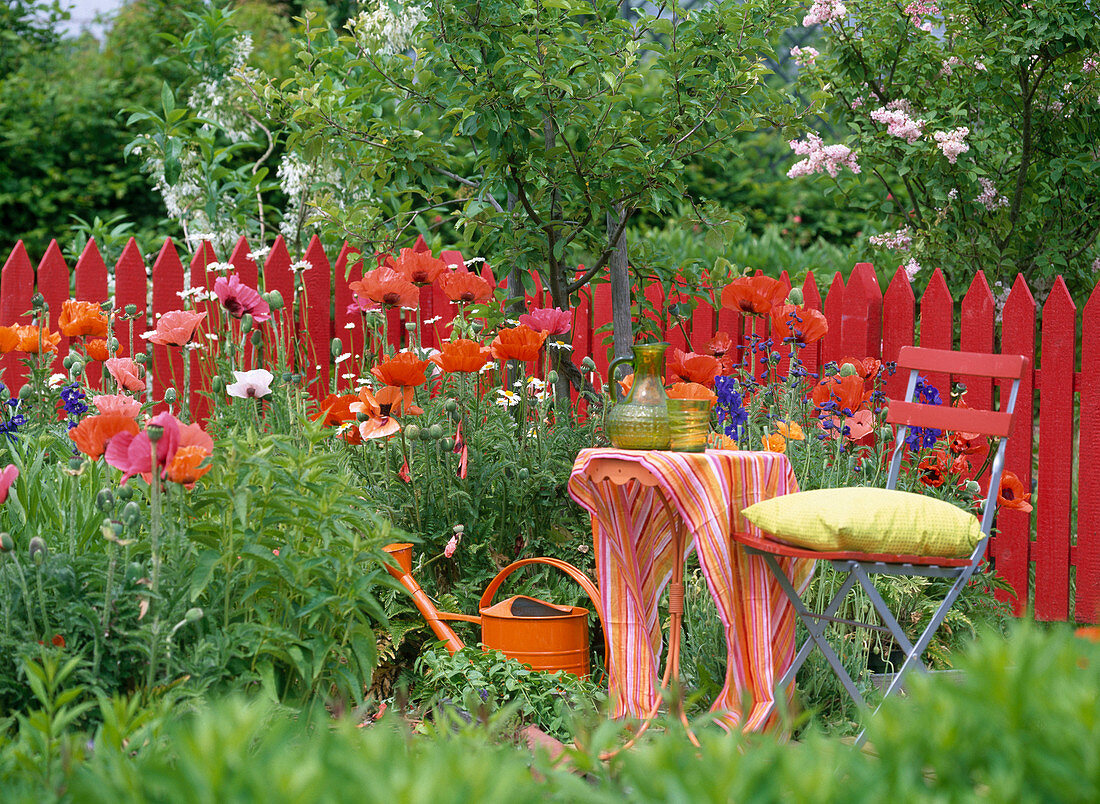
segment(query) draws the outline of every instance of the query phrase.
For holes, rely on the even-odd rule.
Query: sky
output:
[[[97,36],[101,34],[101,30],[92,24],[97,14],[112,11],[123,5],[123,0],[62,0],[61,6],[69,8],[71,18],[66,25],[67,30],[75,33],[87,26]]]

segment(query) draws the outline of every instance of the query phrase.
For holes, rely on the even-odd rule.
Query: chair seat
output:
[[[954,558],[936,556],[904,555],[847,551],[818,551],[790,545],[773,539],[756,537],[746,533],[734,533],[734,540],[752,550],[787,557],[839,561],[849,560],[865,563],[902,564],[945,567],[965,567],[970,564],[970,557]]]

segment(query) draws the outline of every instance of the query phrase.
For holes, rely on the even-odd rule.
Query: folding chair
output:
[[[1019,385],[1029,365],[1024,356],[967,353],[903,346],[898,357],[897,368],[910,370],[905,401],[888,401],[887,422],[898,427],[886,488],[894,489],[899,476],[909,426],[979,434],[998,439],[989,474],[989,484],[980,522],[981,538],[968,558],[840,551],[826,552],[791,546],[772,537],[738,533],[733,537],[752,555],[763,557],[810,634],[796,654],[792,664],[776,686],[778,691],[786,688],[816,646],[822,653],[857,706],[866,711],[866,703],[824,634],[830,621],[879,630],[884,627],[837,618],[835,614],[857,583],[866,593],[884,625],[906,656],[885,692],[884,699],[899,689],[906,673],[913,668],[928,672],[920,658],[960,593],[977,568],[986,551],[995,512],[1007,441],[1011,429]],[[916,643],[911,643],[871,579],[872,575],[922,576],[955,579],[948,592]],[[919,404],[914,401],[918,372],[974,376],[1013,381],[1005,402],[1003,386],[1000,411]],[[779,557],[825,559],[844,577],[842,585],[822,612],[810,612],[778,562]],[[857,745],[863,741],[864,733],[859,734]]]

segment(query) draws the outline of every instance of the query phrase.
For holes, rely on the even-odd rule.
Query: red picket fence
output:
[[[838,272],[822,294],[816,278],[808,274],[802,286],[806,305],[822,311],[830,322],[827,337],[802,353],[808,369],[848,356],[894,359],[901,346],[918,342],[924,346],[1027,355],[1034,368],[1020,392],[1017,425],[1009,444],[1007,466],[1028,488],[1035,484],[1035,515],[1003,510],[991,551],[998,571],[1016,593],[1014,605],[1018,615],[1031,605],[1037,620],[1096,622],[1100,617],[1100,308],[1100,292],[1094,291],[1084,309],[1078,338],[1078,310],[1060,277],[1040,310],[1023,277],[1016,277],[999,321],[993,295],[980,270],[957,305],[938,269],[919,298],[901,269],[883,292],[870,264],[860,263],[846,281]],[[331,340],[339,337],[343,351],[361,355],[365,340],[359,314],[346,311],[352,297],[347,284],[361,277],[363,268],[357,252],[345,244],[332,262],[315,237],[303,256],[313,266],[303,274],[304,298],[297,321],[288,314],[276,322],[285,335],[307,346],[306,377],[320,395],[329,388]],[[0,324],[28,323],[32,296],[37,288],[50,305],[50,327],[55,330],[64,299],[107,300],[109,272],[94,242],[90,242],[71,273],[54,241],[35,269],[21,241],[11,252],[0,275]],[[208,246],[191,257],[186,272],[175,245],[167,239],[147,272],[145,260],[131,239],[114,268],[115,307],[133,304],[144,314],[151,303],[153,315],[182,307],[178,294],[187,286],[210,288],[213,282],[205,267],[215,260]],[[682,349],[701,349],[717,331],[728,332],[740,347],[762,323],[705,303],[696,306],[690,320],[672,322],[665,311],[679,300],[679,289],[666,299],[663,289],[656,283],[644,289],[646,300],[661,314],[653,319],[669,343]],[[574,308],[574,359],[591,354],[601,374],[606,372],[611,344],[610,331],[595,332],[611,321],[610,285],[603,283],[582,291]],[[279,290],[287,301],[294,295],[292,260],[281,238],[277,238],[260,271],[243,237],[228,260],[246,284]],[[437,346],[456,310],[435,286],[422,290],[420,315],[424,321],[423,345]],[[155,351],[154,397],[182,381],[181,370]],[[973,378],[967,383],[972,406],[988,405],[994,395],[991,381]],[[4,381],[18,387],[22,368],[15,353],[0,357]],[[389,336],[399,346],[406,334],[398,313],[390,313]],[[131,353],[127,324],[115,327],[125,355]],[[895,376],[886,389],[889,395],[901,395],[903,379]],[[463,261],[459,252],[443,252],[449,264]],[[944,376],[928,378],[945,392]],[[350,380],[340,378],[337,386],[350,389]],[[56,366],[68,345],[63,340]],[[541,304],[541,290],[530,301]]]

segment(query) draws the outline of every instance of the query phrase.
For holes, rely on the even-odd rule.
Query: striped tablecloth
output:
[[[765,728],[775,716],[774,685],[793,660],[795,613],[761,557],[751,557],[731,539],[732,533],[756,530],[738,512],[759,500],[799,490],[787,457],[781,453],[711,450],[701,453],[604,449],[585,449],[577,457],[569,483],[570,495],[591,513],[599,585],[610,650],[608,658],[609,688],[613,717],[644,717],[659,696],[659,659],[663,645],[657,603],[671,576],[673,524],[655,489],[632,481],[624,486],[594,482],[585,471],[593,458],[611,457],[640,463],[658,479],[661,488],[686,524],[688,553],[695,548],[725,631],[728,662],[724,687],[711,708],[720,724],[749,731]],[[802,592],[812,575],[814,561],[780,559],[796,587]]]

